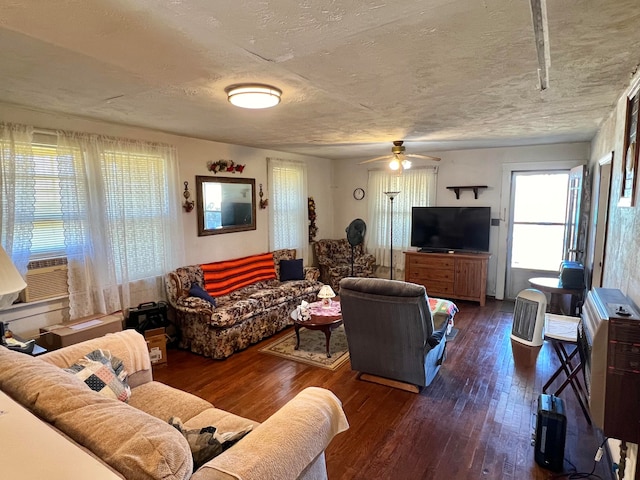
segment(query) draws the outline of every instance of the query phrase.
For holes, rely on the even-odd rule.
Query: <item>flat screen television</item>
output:
[[[489,252],[490,224],[490,207],[412,207],[411,245],[425,251]]]

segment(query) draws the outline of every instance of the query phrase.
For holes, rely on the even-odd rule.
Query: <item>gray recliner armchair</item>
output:
[[[445,357],[447,323],[445,321],[439,330],[435,330],[427,296],[424,286],[405,282],[375,278],[346,278],[340,281],[340,298],[343,321],[348,341],[352,370],[378,377],[415,386],[415,391],[430,384],[437,373]],[[378,382],[394,386],[393,382],[387,382]]]

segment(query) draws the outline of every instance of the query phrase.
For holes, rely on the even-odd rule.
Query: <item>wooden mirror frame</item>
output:
[[[255,179],[202,176],[196,176],[197,217],[198,227],[198,236],[204,236],[253,230],[256,230],[256,202]],[[251,216],[250,221],[234,222],[234,223],[212,228],[205,224],[205,211],[204,199],[205,189],[208,184],[222,184],[221,188],[224,190],[224,185],[236,186],[240,186],[244,185],[250,192],[250,208]],[[235,195],[235,193],[240,193],[244,195],[249,192],[240,191],[237,187],[229,187],[226,196]],[[249,202],[233,202],[237,203],[249,205]],[[224,202],[222,200],[220,214],[222,218],[222,207]],[[242,208],[246,216],[247,211],[247,207]],[[223,190],[223,199],[226,193]],[[233,215],[239,215],[235,211]],[[233,192],[234,188],[238,191]]]

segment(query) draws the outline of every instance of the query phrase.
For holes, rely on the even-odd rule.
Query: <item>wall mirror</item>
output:
[[[252,230],[256,230],[256,210],[255,179],[201,176],[196,176],[196,185],[198,228],[198,236],[202,236]]]

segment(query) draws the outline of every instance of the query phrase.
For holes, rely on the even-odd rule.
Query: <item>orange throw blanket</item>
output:
[[[273,255],[272,253],[265,253],[227,261],[217,262],[201,265],[204,275],[205,290],[214,297],[217,297],[228,294],[234,291],[257,282],[276,278]]]

